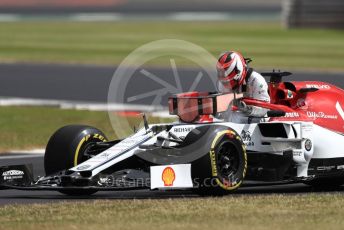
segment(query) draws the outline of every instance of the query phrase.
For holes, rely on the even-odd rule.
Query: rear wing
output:
[[[273,70],[272,72],[264,72],[260,74],[265,77],[270,77],[270,83],[278,83],[282,82],[282,79],[283,77],[292,75],[292,73],[290,72],[282,72]]]

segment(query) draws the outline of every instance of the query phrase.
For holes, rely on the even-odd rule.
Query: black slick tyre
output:
[[[210,176],[201,178],[200,184],[197,192],[201,195],[215,195],[215,196],[228,194],[240,187],[245,177],[247,168],[247,160],[246,149],[239,135],[233,129],[226,129],[228,130],[219,131],[215,136],[212,142],[209,154],[203,157],[203,162],[208,164],[211,170]]]
[[[88,159],[87,152],[88,147],[97,142],[103,142],[107,140],[104,134],[99,130],[93,127],[82,125],[69,125],[61,128],[54,133],[51,137],[47,145],[44,157],[44,167],[46,175],[51,175],[59,172],[73,167],[79,164]],[[93,191],[87,190],[73,191],[68,190],[60,192],[70,195],[88,195],[93,193],[97,191]]]

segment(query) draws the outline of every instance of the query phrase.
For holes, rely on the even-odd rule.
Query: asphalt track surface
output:
[[[189,198],[198,198],[198,195],[190,191],[153,191],[145,190],[123,191],[115,191],[97,192],[96,194],[89,196],[83,196],[79,197],[67,196],[55,191],[30,191],[8,190],[0,190],[0,205],[13,204],[47,203],[66,201],[66,202],[73,201],[111,200],[126,199],[150,199]],[[322,190],[315,190],[311,187],[303,184],[290,184],[288,185],[258,186],[254,187],[241,187],[234,193],[228,196],[257,195],[282,194],[287,195],[299,195],[301,194],[306,195],[312,192],[314,193],[333,192],[341,193],[344,191],[344,187],[340,187]],[[0,166],[7,165],[15,165],[32,163],[34,170],[34,177],[40,176],[44,175],[43,160],[43,155],[18,154],[12,153],[10,154],[2,154],[0,157]]]
[[[107,103],[109,87],[111,80],[116,69],[116,66],[97,66],[75,65],[25,64],[0,64],[0,97],[11,97],[76,101],[95,103]],[[124,86],[121,85],[117,87],[125,87],[125,98],[111,99],[118,103],[127,103],[147,105],[151,105],[154,97],[142,97],[138,99],[129,101],[128,98],[134,98],[135,96],[161,89],[162,85],[158,82],[148,78],[138,69],[130,78],[129,82]],[[334,84],[339,87],[344,88],[344,73],[339,73],[295,72],[292,76],[284,77],[285,82],[291,80],[303,81],[307,80],[318,81],[322,81]],[[187,91],[193,83],[200,70],[198,69],[177,68],[183,91]],[[172,85],[176,85],[174,76],[171,68],[147,68],[147,71],[153,74],[164,81]],[[199,91],[215,91],[216,89],[205,71],[201,71],[204,75],[198,83],[195,89]],[[161,105],[166,105],[167,99],[170,94],[166,92],[162,97]]]

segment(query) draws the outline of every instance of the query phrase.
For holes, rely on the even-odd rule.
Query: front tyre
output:
[[[51,137],[47,145],[44,158],[44,166],[46,175],[51,175],[64,170],[69,169],[77,165],[90,158],[86,151],[95,143],[98,142],[104,142],[107,140],[104,134],[99,130],[93,127],[82,125],[68,125],[57,130]],[[94,190],[90,191],[86,190],[74,191],[70,191],[66,190],[61,193],[72,195],[82,195],[91,194],[95,192]]]

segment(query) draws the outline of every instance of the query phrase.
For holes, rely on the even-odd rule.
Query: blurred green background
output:
[[[293,1],[269,0],[221,0],[211,1],[204,0],[176,1],[140,0],[101,0],[87,1],[77,0],[73,1],[63,0],[26,0],[16,1],[0,0],[0,63],[50,63],[110,66],[115,67],[135,49],[147,43],[161,39],[182,39],[203,47],[216,57],[225,50],[237,50],[254,60],[252,65],[259,69],[276,69],[319,72],[344,72],[344,30],[323,26],[303,26],[290,28],[286,25],[285,4]],[[1,107],[0,112],[0,123],[2,127],[0,134],[0,150],[4,151],[15,148],[25,148],[44,147],[49,137],[57,128],[70,123],[84,123],[104,129],[112,138],[116,138],[111,129],[106,112],[92,112],[54,109],[55,108]],[[154,60],[148,65],[162,67],[169,64],[168,57]],[[176,58],[179,67],[188,67],[192,64],[183,59]],[[320,15],[317,19],[324,21],[324,15]]]
[[[187,40],[203,47],[217,57],[223,50],[237,50],[254,59],[254,65],[260,68],[279,68],[298,69],[312,71],[344,71],[344,30],[330,28],[340,28],[344,6],[339,0],[330,0],[327,4],[320,1],[300,0],[296,2],[292,0],[216,0],[210,2],[206,0],[175,1],[163,0],[92,0],[87,1],[77,0],[70,1],[66,0],[26,0],[16,1],[0,0],[0,62],[75,63],[103,65],[117,65],[131,52],[145,43],[168,38]],[[156,60],[152,65],[163,66],[166,60]]]
[[[260,68],[279,68],[298,69],[314,71],[344,71],[344,31],[338,30],[310,29],[286,29],[282,27],[279,21],[264,21],[260,22],[250,21],[239,22],[235,21],[205,22],[176,22],[166,21],[162,22],[152,21],[144,22],[134,21],[128,22],[124,21],[114,22],[78,22],[60,21],[40,22],[18,22],[0,23],[0,62],[7,62],[74,63],[105,65],[117,65],[131,52],[142,45],[155,40],[170,38],[186,40],[205,48],[216,57],[224,50],[237,50],[254,59],[254,65]],[[160,66],[169,63],[162,59],[151,64]]]

